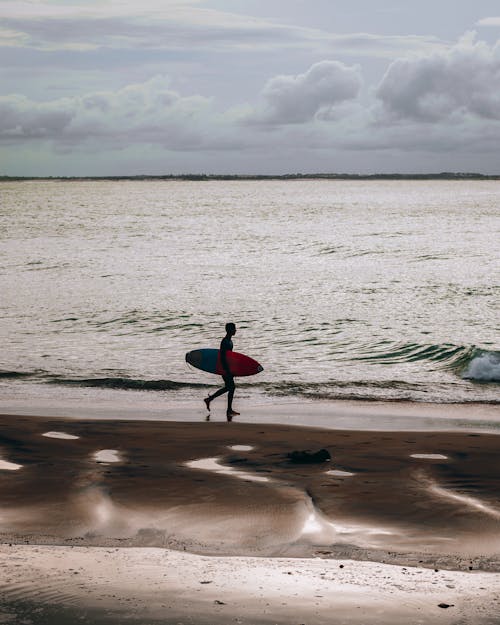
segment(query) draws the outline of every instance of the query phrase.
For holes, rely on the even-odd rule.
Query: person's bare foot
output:
[[[227,412],[227,417],[228,421],[231,421],[234,416],[238,416],[240,413],[236,411],[232,410],[231,410]]]
[[[208,397],[204,399],[205,404],[208,411],[210,412],[210,403],[211,401],[209,397]]]

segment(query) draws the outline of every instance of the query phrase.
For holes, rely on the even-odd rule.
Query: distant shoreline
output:
[[[304,174],[300,173],[276,175],[224,174],[186,174],[146,175],[102,176],[0,176],[0,182],[25,181],[129,181],[167,180],[180,181],[229,181],[294,180],[371,180],[448,180],[467,181],[500,180],[500,175],[491,175],[476,173],[443,172],[439,173],[414,174],[416,173],[404,174],[391,173],[363,174],[331,173],[314,173]]]

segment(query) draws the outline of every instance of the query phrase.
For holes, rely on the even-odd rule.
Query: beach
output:
[[[481,407],[482,421],[466,420],[462,431],[448,427],[419,431],[415,415],[415,429],[393,429],[354,429],[255,422],[225,422],[217,411],[208,422],[196,410],[192,421],[1,415],[0,450],[1,544],[1,622],[73,622],[77,617],[87,622],[188,623],[459,623],[499,624],[500,544],[500,469],[497,462],[498,437],[485,417],[494,421],[496,407]],[[289,406],[295,418],[328,413],[329,404]],[[309,455],[326,448],[331,459],[315,463]],[[425,407],[413,406],[414,414],[424,415]],[[333,422],[341,407],[330,408]],[[283,421],[280,406],[275,420]],[[454,413],[452,405],[440,411]],[[373,405],[374,414],[385,406]]]
[[[81,180],[3,181],[0,266],[0,623],[31,625],[101,624],[302,625],[500,624],[500,471],[498,461],[500,354],[498,342],[498,249],[491,234],[497,225],[500,182],[493,180]],[[214,400],[208,422],[203,398],[217,390],[220,378],[187,365],[186,351],[219,347],[226,322],[235,323],[234,350],[256,359],[264,368],[258,375],[237,379],[234,408],[242,414],[227,423],[225,398]]]

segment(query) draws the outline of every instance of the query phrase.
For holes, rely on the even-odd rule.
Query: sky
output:
[[[165,0],[0,0],[0,175],[53,176],[209,173],[213,174],[354,173],[419,173],[453,171],[500,174],[500,5],[497,0],[462,2],[455,0]]]

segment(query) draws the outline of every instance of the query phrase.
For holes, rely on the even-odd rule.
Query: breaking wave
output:
[[[443,368],[451,370],[464,379],[483,382],[500,382],[500,352],[481,349],[475,346],[459,346],[451,344],[419,344],[415,343],[393,344],[380,343],[365,350],[367,353],[355,356],[353,360],[387,365],[425,361],[436,364]]]
[[[500,352],[486,351],[475,356],[469,363],[462,375],[463,378],[480,382],[500,382]]]

